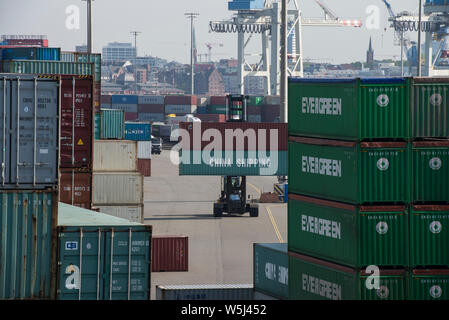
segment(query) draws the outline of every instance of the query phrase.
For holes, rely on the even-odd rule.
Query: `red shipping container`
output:
[[[59,192],[60,202],[66,203],[72,205],[87,209],[91,209],[92,189],[92,173],[79,171],[75,169],[71,170],[63,170],[63,168],[60,172],[60,188]]]
[[[92,78],[81,78],[69,76],[61,76],[60,91],[61,107],[60,164],[60,168],[80,168],[82,167],[91,168],[92,164],[93,132],[93,123],[92,119],[93,115],[92,101],[93,82]]]
[[[169,272],[188,271],[188,236],[152,236],[152,272]]]
[[[165,112],[165,105],[163,104],[139,104],[138,107],[138,112],[141,113],[157,113],[164,114]]]
[[[197,97],[195,96],[185,95],[179,96],[173,95],[169,95],[165,97],[165,104],[178,105],[197,105]]]
[[[259,106],[248,106],[247,109],[247,114],[250,115],[261,115],[261,107]]]
[[[195,114],[195,117],[199,118],[202,122],[221,122],[221,123],[225,122],[226,118],[226,115],[222,114]]]
[[[213,137],[202,136],[204,132],[209,129],[215,129],[219,131],[221,136],[221,141],[215,143],[221,144],[222,150],[228,150],[263,151],[267,150],[274,151],[284,151],[288,150],[288,129],[286,123],[262,123],[228,122],[224,123],[202,122],[182,122],[179,126],[180,129],[186,129],[189,133],[190,146],[182,141],[182,135],[180,134],[181,147],[185,150],[202,150],[212,142],[215,142]],[[244,134],[248,134],[256,139],[249,146],[249,140],[248,136],[244,136],[244,142],[243,147],[237,147],[237,139],[235,136],[226,142],[226,130],[230,130],[229,134],[235,134],[239,128]],[[199,136],[203,141],[194,143],[193,134],[194,128],[199,131]],[[272,138],[277,140],[277,150],[274,141],[272,143]],[[278,130],[274,132],[271,130]],[[273,143],[273,149],[271,146]],[[249,129],[253,130],[247,131]]]
[[[101,104],[111,104],[112,102],[112,95],[101,95]]]
[[[280,106],[278,105],[264,105],[261,107],[262,111],[262,122],[274,122],[278,116],[279,118],[280,116]]]
[[[226,96],[211,96],[210,99],[210,105],[226,105]]]
[[[138,113],[130,112],[125,112],[125,121],[133,121],[138,119]]]
[[[151,175],[151,159],[138,159],[137,162],[138,172],[142,174],[145,177],[150,177]]]

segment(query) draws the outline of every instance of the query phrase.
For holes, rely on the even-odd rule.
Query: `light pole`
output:
[[[421,33],[422,15],[422,0],[419,0],[419,14],[418,33],[418,60],[417,71],[419,78],[421,75]]]
[[[138,31],[131,31],[130,33],[134,35],[135,52],[134,65],[134,71],[135,87],[136,92],[137,90],[137,36],[142,32]]]
[[[87,2],[87,53],[90,54],[92,53],[92,14],[91,9],[92,5],[92,1],[95,1],[93,0],[81,0]]]
[[[194,95],[194,67],[193,63],[194,58],[193,45],[193,20],[200,15],[197,13],[185,13],[185,16],[191,20],[191,48],[190,52],[191,76],[191,95]]]
[[[280,123],[288,123],[288,113],[287,92],[288,88],[287,87],[287,70],[288,66],[287,61],[287,6],[287,0],[282,0],[281,19],[281,54],[280,61],[281,59],[280,70],[280,96],[281,100],[280,113]]]

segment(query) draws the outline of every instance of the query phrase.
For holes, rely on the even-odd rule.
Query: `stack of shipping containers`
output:
[[[125,140],[137,141],[137,171],[141,173],[145,177],[151,176],[151,148],[152,150],[151,141],[151,124],[148,122],[125,122]]]
[[[197,105],[197,96],[182,95],[184,96],[174,95],[165,96],[164,102],[165,104],[165,115],[174,114],[177,116],[183,116],[183,115],[196,113]]]
[[[432,231],[432,226],[440,226],[447,212],[449,196],[447,181],[448,127],[447,110],[448,106],[447,83],[421,83],[419,79],[357,79],[339,80],[290,78],[289,83],[289,181],[288,224],[289,275],[289,299],[447,299],[448,263],[444,233]],[[373,288],[366,281],[371,273],[367,266],[374,266],[380,270],[380,285]],[[326,283],[326,290],[317,290],[316,282]],[[430,210],[436,219],[427,223]]]
[[[56,269],[56,236],[58,197],[58,186],[59,104],[60,98],[57,78],[42,78],[36,75],[0,74],[0,142],[2,146],[0,154],[1,159],[0,202],[0,299],[54,299],[56,285],[52,276]]]
[[[160,122],[165,122],[165,111],[164,96],[156,96],[158,95],[150,96],[144,96],[138,96],[138,117],[139,121]]]
[[[119,110],[123,110],[125,113],[125,120],[128,121],[133,121],[137,120],[138,116],[138,96],[136,95],[112,95],[111,100],[111,109]]]
[[[251,122],[258,123],[262,122],[262,107],[264,99],[264,97],[260,96],[250,96],[247,103],[247,118],[248,122]]]

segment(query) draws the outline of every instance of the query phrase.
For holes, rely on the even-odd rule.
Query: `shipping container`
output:
[[[137,104],[128,104],[122,103],[116,104],[118,103],[112,103],[111,105],[111,109],[119,110],[123,110],[126,113],[138,113],[138,109]]]
[[[138,141],[137,144],[137,159],[143,159],[147,160],[152,158],[151,154],[152,148],[151,141]]]
[[[138,103],[138,96],[136,95],[112,95],[111,99],[111,103],[114,104],[128,104],[137,105]]]
[[[101,114],[98,112],[96,112],[94,116],[94,139],[100,139],[101,120]]]
[[[138,205],[126,205],[116,206],[98,205],[99,212],[117,217],[128,220],[132,222],[140,223],[144,223],[144,218],[143,203]]]
[[[136,102],[140,105],[163,105],[165,104],[164,100],[164,96],[158,95],[142,95],[138,96],[138,102]]]
[[[265,244],[253,243],[253,250],[254,257],[253,268],[253,276],[254,290],[279,299],[288,299],[288,247],[287,243],[281,243]]]
[[[152,236],[152,272],[173,272],[188,271],[189,252],[188,249],[188,236]]]
[[[88,79],[84,78],[61,76],[60,88],[61,106],[61,123],[60,146],[60,167],[68,168],[73,167],[86,167],[91,168],[92,164],[92,132],[93,102],[92,97],[93,83],[92,78]]]
[[[361,143],[342,141],[293,137],[289,137],[289,191],[293,193],[331,200],[346,202],[354,204],[385,203],[408,203],[409,197],[409,156],[407,144],[403,142],[365,142]]]
[[[98,83],[102,82],[101,81],[101,54],[99,53],[90,53],[76,52],[75,55],[76,62],[88,63],[92,63],[93,65],[93,69],[94,81]],[[102,93],[99,93],[99,97],[100,95]]]
[[[200,107],[198,106],[204,107],[208,104],[209,98],[207,97],[201,97],[197,96],[197,103],[196,103],[198,107]]]
[[[198,118],[202,121],[200,122],[218,122],[222,123],[226,121],[226,116],[223,114],[197,114],[194,116]]]
[[[410,224],[410,263],[411,267],[422,266],[444,266],[449,267],[449,205],[411,205]]]
[[[120,140],[124,138],[124,124],[125,120],[124,111],[120,110],[106,109],[101,109],[100,112],[101,119],[100,123],[101,127],[100,132],[100,139],[116,139]]]
[[[53,276],[56,271],[56,240],[57,206],[58,201],[56,192],[30,191],[1,191],[0,196],[0,229],[0,299],[55,299],[56,284]]]
[[[226,105],[208,105],[206,109],[208,115],[209,114],[224,114],[225,116],[227,108]]]
[[[265,105],[261,107],[261,110],[262,122],[279,122],[280,112],[280,105]]]
[[[164,100],[164,104],[173,105],[197,105],[197,98],[196,96],[184,95],[177,95],[179,96],[173,95],[167,95]]]
[[[360,269],[355,269],[321,260],[300,254],[289,252],[289,300],[407,300],[408,295],[407,278],[408,275],[404,269],[379,269],[379,288],[368,289],[367,282],[372,284],[372,279],[368,279],[372,274]]]
[[[209,105],[226,105],[227,101],[227,97],[225,96],[210,96]]]
[[[267,295],[256,290],[254,290],[253,295],[253,299],[256,300],[282,300],[268,295]]]
[[[261,116],[261,110],[262,112],[261,106],[248,106],[247,109],[247,113],[248,117],[250,115],[254,115]]]
[[[182,151],[181,149],[180,154],[179,175],[225,176],[285,176],[288,172],[288,151],[215,151],[211,152],[203,151]]]
[[[150,177],[151,175],[151,159],[138,159],[137,162],[138,172],[142,174],[145,177]]]
[[[143,204],[143,176],[137,172],[93,172],[93,206],[97,207],[101,205],[116,205]]]
[[[40,60],[55,61],[59,61],[61,52],[60,48],[55,48],[24,47],[20,48],[7,48],[1,49],[1,60]]]
[[[317,79],[289,78],[288,92],[289,114],[289,135],[305,136],[358,141],[381,139],[404,140],[410,138],[409,125],[409,86],[408,81],[402,78],[362,79]]]
[[[201,285],[156,285],[156,300],[232,300],[236,301],[249,300],[253,300],[253,285],[249,284],[205,284]]]
[[[449,78],[413,78],[412,83],[411,105],[412,121],[412,134],[413,138],[427,138],[431,137],[438,138],[445,138],[449,137]]]
[[[137,169],[137,141],[117,140],[96,140],[94,143],[94,157],[93,170],[96,172],[135,172]]]
[[[187,114],[192,114],[196,112],[197,105],[184,105],[176,104],[178,105],[172,104],[166,104],[165,107],[165,113],[168,114],[175,114],[179,116],[181,116]]]
[[[42,189],[56,186],[58,181],[59,109],[59,96],[58,81],[25,75],[0,75],[0,102],[0,116],[4,119],[0,123],[0,142],[2,146],[0,154],[2,168],[0,189],[18,188],[23,189]]]
[[[92,174],[89,172],[84,172],[74,169],[60,169],[59,192],[59,201],[68,204],[86,209],[91,209],[92,193]]]
[[[142,141],[150,141],[151,139],[151,124],[148,122],[125,122],[125,140]]]
[[[247,114],[247,121],[250,123],[261,123],[262,121],[262,116],[260,115],[253,115],[249,114],[248,116]]]
[[[138,118],[139,121],[144,121],[157,122],[161,122],[165,121],[165,114],[163,113],[139,113]]]
[[[413,142],[412,153],[413,170],[411,174],[413,181],[412,201],[416,203],[439,202],[449,203],[449,140],[443,140],[441,141],[419,141]]]
[[[410,289],[409,300],[449,300],[449,269],[415,269],[410,272]]]
[[[137,121],[138,119],[138,113],[125,112],[125,121]]]
[[[127,220],[83,209],[60,203],[58,221],[58,296],[58,300],[150,300],[151,240],[151,226],[131,222]]]
[[[265,96],[264,104],[267,105],[272,105],[279,106],[281,103],[280,96]]]
[[[264,102],[264,96],[249,96],[247,103],[248,106],[258,106],[263,104]]]
[[[101,82],[94,82],[93,98],[93,102],[94,112],[99,112],[101,108]],[[108,104],[107,108],[111,108],[110,104],[109,106]]]
[[[141,113],[150,113],[165,114],[165,105],[163,104],[138,104],[138,112]]]
[[[181,138],[181,147],[185,149],[194,150],[204,150],[204,148],[213,144],[216,150],[255,150],[286,151],[288,146],[287,141],[287,124],[283,123],[272,124],[264,123],[255,123],[235,122],[221,123],[197,122],[193,123],[185,122],[180,123],[180,129],[187,130],[189,141],[183,141]]]
[[[49,61],[27,60],[3,60],[1,63],[2,68],[2,72],[6,73],[31,74],[54,75],[78,75],[93,76],[93,64],[91,63],[68,62],[56,61]]]
[[[112,104],[112,95],[101,95],[101,104],[105,103],[106,104],[110,104],[108,105]]]
[[[288,205],[288,250],[300,253],[355,268],[360,268],[372,265],[387,267],[409,267],[409,218],[407,206],[359,206],[290,194]]]

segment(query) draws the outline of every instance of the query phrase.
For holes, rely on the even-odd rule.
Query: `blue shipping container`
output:
[[[33,60],[54,61],[59,61],[61,57],[61,48],[3,48],[1,54],[2,60]]]
[[[142,141],[150,141],[151,139],[151,124],[148,122],[125,122],[125,140]]]
[[[112,95],[112,99],[111,104],[138,104],[138,96],[136,95]]]

